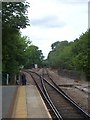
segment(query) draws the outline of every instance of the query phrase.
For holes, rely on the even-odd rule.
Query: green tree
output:
[[[83,32],[77,40],[77,38],[73,41],[69,42],[67,41],[63,41],[59,42],[59,41],[56,42],[51,45],[52,49],[53,50],[49,52],[48,57],[48,62],[51,67],[62,69],[73,70],[82,71],[86,73],[87,80],[90,76],[90,66],[88,60],[89,60],[88,58],[90,49],[88,45],[89,43],[90,33],[90,29],[88,29],[84,34]]]
[[[34,67],[34,64],[38,64],[39,67],[42,66],[42,62],[44,57],[41,50],[39,50],[37,46],[33,45],[31,45],[27,47],[26,52],[26,58],[27,60],[26,61],[25,68],[30,68]]]
[[[2,2],[2,54],[3,72],[6,72],[10,74],[15,74],[19,69],[21,65],[22,63],[23,65],[24,57],[23,58],[25,51],[27,45],[26,38],[22,37],[21,38],[20,29],[25,28],[26,28],[27,25],[29,25],[29,20],[27,16],[27,9],[29,6],[30,5],[26,2]]]

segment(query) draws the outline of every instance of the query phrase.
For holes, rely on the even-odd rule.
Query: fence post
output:
[[[7,79],[6,83],[8,86],[9,80],[9,74],[7,74]]]

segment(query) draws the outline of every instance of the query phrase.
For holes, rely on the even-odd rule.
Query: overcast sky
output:
[[[28,10],[28,18],[29,16],[31,26],[27,27],[27,28],[22,30],[22,35],[24,35],[28,36],[34,45],[38,46],[40,50],[42,50],[43,53],[45,57],[46,58],[48,54],[51,49],[51,44],[57,41],[68,40],[68,41],[72,41],[79,37],[82,33],[86,31],[88,27],[88,0],[28,0],[26,1],[30,2],[30,7]]]

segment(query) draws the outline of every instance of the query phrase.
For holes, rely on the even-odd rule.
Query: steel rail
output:
[[[84,117],[89,119],[90,117],[88,114],[89,113],[87,113],[79,106],[77,104],[72,98],[65,94],[65,92],[61,90],[61,89],[56,87],[56,86],[53,85],[40,75],[38,73],[31,71],[30,72],[34,73],[40,77],[51,86],[59,93],[66,99],[71,103],[72,103],[73,106],[80,112],[81,112],[81,113]]]
[[[43,78],[41,78],[42,85],[44,92],[45,90],[46,95],[51,103],[56,112],[56,114],[58,115],[58,119],[59,118],[62,120],[63,120],[63,119],[59,112],[56,108],[51,99],[49,96],[44,83],[43,79],[44,77],[44,70],[43,68],[42,76]]]
[[[46,95],[52,105],[53,109],[54,109],[58,119],[63,120],[62,116],[61,115],[58,111],[57,109],[50,98],[47,91],[45,86],[44,83],[43,79],[41,79],[42,85]]]
[[[83,110],[73,99],[69,96],[59,87],[58,86],[49,75],[48,71],[47,70],[47,74],[49,78],[53,83],[55,85],[55,89],[57,89],[57,91],[61,94],[68,100],[70,100],[68,101],[72,103],[72,105],[73,105],[78,109],[79,109],[80,112],[84,114],[83,115],[87,118],[90,118],[90,115]],[[44,78],[46,82],[47,82],[54,87],[53,85]]]
[[[60,114],[51,100],[46,90],[45,89],[45,85],[44,87],[43,81],[41,77],[42,76],[39,76],[41,80],[42,85],[44,89],[44,93],[43,91],[37,83],[35,79],[32,75],[32,74],[29,73],[33,79],[36,85],[45,99],[54,113],[57,119],[59,120],[63,120],[62,116]],[[32,72],[31,70],[30,72]],[[33,71],[33,73],[34,73],[34,72]]]

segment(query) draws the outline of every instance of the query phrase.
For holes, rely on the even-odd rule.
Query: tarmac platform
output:
[[[13,111],[12,118],[51,118],[51,115],[50,115],[46,106],[36,86],[34,85],[28,85],[24,86],[19,86],[16,99],[15,102]]]

